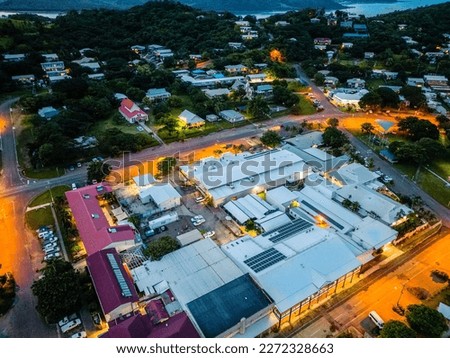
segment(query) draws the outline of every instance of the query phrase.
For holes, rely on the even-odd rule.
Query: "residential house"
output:
[[[354,24],[353,26],[353,30],[357,33],[367,33],[368,31],[367,25],[363,24]]]
[[[383,77],[387,80],[393,80],[397,79],[398,75],[398,72],[386,71],[383,72]]]
[[[25,75],[21,75],[13,76],[11,77],[12,81],[19,82],[17,83],[24,84],[32,84],[35,80],[35,76],[32,74],[29,74]]]
[[[258,31],[254,30],[251,30],[246,33],[241,35],[241,38],[244,40],[250,40],[258,38]]]
[[[49,107],[44,107],[38,110],[38,114],[39,116],[48,120],[49,120],[56,116],[60,113],[60,111],[51,106],[47,106]]]
[[[151,201],[162,211],[166,211],[172,209],[181,205],[181,196],[173,186],[169,183],[164,183],[162,184],[157,183],[140,188],[139,195],[141,202],[145,204]]]
[[[319,24],[321,20],[318,18],[311,18],[310,21],[311,24]]]
[[[448,81],[447,77],[439,75],[424,75],[424,77],[423,78],[426,84],[431,87],[436,86],[447,86],[448,82]]]
[[[373,59],[375,57],[375,53],[373,52],[364,52],[364,59]]]
[[[187,127],[197,127],[201,126],[205,124],[205,122],[202,118],[188,110],[184,110],[178,117],[178,119],[185,123]]]
[[[238,50],[241,49],[245,48],[245,47],[242,43],[238,42],[229,42],[228,45],[230,48]]]
[[[314,38],[314,44],[321,45],[331,45],[332,41],[330,38]]]
[[[354,39],[363,38],[368,38],[369,36],[369,34],[367,33],[358,33],[354,32],[356,33],[345,33],[343,34],[343,38],[356,38]]]
[[[20,62],[25,60],[26,56],[25,54],[3,54],[3,58],[4,62]]]
[[[240,21],[235,21],[235,24],[240,27],[245,26],[243,27],[247,27],[250,26],[250,22],[248,21],[242,20],[238,20]]]
[[[273,94],[273,89],[272,85],[266,84],[262,85],[258,85],[256,88],[255,94],[258,95],[263,96],[266,98],[268,98],[272,96]]]
[[[251,74],[246,76],[246,80],[250,83],[261,83],[266,81],[266,77],[267,77],[264,73],[261,73],[257,74]]]
[[[419,87],[423,87],[425,84],[425,82],[423,78],[416,78],[410,77],[408,78],[407,79],[407,86]]]
[[[126,120],[130,123],[134,123],[142,121],[147,121],[148,119],[148,115],[138,106],[132,101],[130,99],[126,98],[121,101],[121,104],[119,108],[119,111]]]
[[[208,89],[204,90],[205,95],[209,98],[212,99],[217,97],[228,96],[231,92],[226,88],[220,88],[216,89]]]
[[[63,61],[58,61],[54,62],[47,62],[41,63],[41,65],[42,69],[46,72],[61,72],[65,70],[65,66]]]
[[[247,73],[249,69],[248,68],[248,67],[241,64],[236,64],[238,65],[226,65],[225,67],[225,71],[229,72],[231,74],[236,74]]]
[[[170,93],[164,88],[152,88],[147,91],[146,96],[151,102],[161,101],[169,99],[171,97],[171,93]]]
[[[351,49],[353,47],[353,43],[349,42],[343,42],[341,46],[344,49]]]
[[[48,54],[44,54],[40,55],[45,59],[46,62],[58,61],[59,59],[58,55],[54,53],[50,53]]]
[[[361,89],[365,88],[365,80],[358,78],[351,78],[353,79],[348,79],[346,83],[349,88]]]
[[[351,29],[353,26],[353,22],[351,21],[343,21],[340,23],[340,27],[346,29]]]
[[[331,76],[325,76],[324,83],[325,86],[336,87],[336,86],[339,82],[339,79],[335,77]]]
[[[275,21],[275,26],[279,26],[282,27],[290,25],[290,23],[286,21],[277,21],[276,23]]]
[[[215,122],[220,120],[220,117],[214,114],[210,114],[206,115],[205,119],[209,122]]]
[[[105,74],[103,73],[96,73],[94,74],[89,74],[86,76],[90,79],[97,80],[101,80],[105,79]]]
[[[226,110],[219,112],[219,116],[225,120],[232,123],[239,122],[245,120],[244,116],[240,113],[234,110]]]

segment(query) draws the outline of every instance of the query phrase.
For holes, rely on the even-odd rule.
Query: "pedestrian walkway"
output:
[[[165,145],[164,141],[149,127],[145,124],[144,123],[140,123],[141,127],[148,133],[153,136],[153,138],[157,140],[161,145]]]

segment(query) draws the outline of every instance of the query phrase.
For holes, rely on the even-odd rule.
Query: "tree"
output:
[[[268,105],[265,100],[261,97],[257,96],[251,100],[248,104],[248,112],[253,118],[258,119],[266,119],[270,117],[270,109]]]
[[[376,109],[382,106],[382,99],[380,95],[377,93],[372,91],[368,93],[367,93],[361,98],[359,102],[359,106],[362,108],[369,109]]]
[[[436,117],[437,122],[439,123],[439,127],[442,128],[446,129],[449,128],[450,122],[450,118],[449,118],[446,116],[441,114]]]
[[[144,250],[144,254],[150,257],[152,260],[157,261],[167,254],[176,250],[180,247],[179,243],[173,238],[169,236],[164,236],[148,244],[147,248]]]
[[[333,148],[339,148],[343,146],[345,144],[349,142],[349,141],[346,135],[341,131],[335,127],[327,127],[324,132],[322,136],[324,144]]]
[[[316,85],[318,86],[322,86],[323,85],[325,80],[325,76],[322,73],[318,72],[314,75],[314,80]]]
[[[438,140],[439,136],[439,131],[437,127],[432,123],[430,121],[411,116],[400,120],[398,123],[398,128],[402,131],[406,132],[408,138],[413,141],[417,141],[420,139],[425,137]]]
[[[417,87],[410,86],[406,86],[402,88],[401,87],[400,94],[402,95],[410,102],[410,106],[414,108],[418,108],[425,104],[426,103],[426,99],[422,92],[421,88]]]
[[[273,100],[277,103],[285,106],[290,108],[291,107],[295,105],[299,102],[299,100],[298,96],[293,93],[286,87],[278,85],[273,86]]]
[[[384,87],[380,87],[374,91],[380,96],[381,100],[381,106],[382,108],[387,107],[396,108],[400,102],[400,98],[396,92],[389,88]]]
[[[339,120],[336,118],[330,118],[327,120],[327,124],[331,127],[338,127],[339,123]]]
[[[375,128],[371,123],[367,122],[361,124],[361,132],[368,135],[372,134]]]
[[[161,176],[165,176],[172,172],[176,165],[176,158],[172,157],[165,157],[157,163],[157,167],[158,171]]]
[[[417,143],[417,145],[424,149],[426,153],[428,160],[432,161],[432,160],[443,157],[446,155],[446,149],[439,141],[428,138],[424,137],[426,138],[421,138]]]
[[[415,338],[416,336],[415,331],[408,327],[407,325],[400,321],[394,320],[390,320],[384,324],[383,328],[380,333],[380,337],[383,338]]]
[[[38,301],[36,308],[39,313],[46,319],[48,323],[55,323],[62,317],[79,310],[81,306],[81,299],[80,280],[78,271],[75,271],[70,263],[59,259],[48,261],[46,267],[41,270],[43,277],[37,281],[34,281],[31,287],[33,294],[37,297]]]
[[[419,334],[426,337],[435,337],[437,338],[441,336],[442,332],[448,328],[444,317],[441,313],[436,310],[431,308],[424,305],[416,305],[409,305],[407,308],[406,318],[411,328],[413,329]]]
[[[280,145],[282,139],[281,135],[277,132],[272,130],[267,130],[261,137],[261,142],[265,145],[269,147],[276,147]]]
[[[111,170],[111,168],[107,163],[98,161],[96,162],[91,162],[88,167],[87,174],[88,182],[91,183],[94,179],[98,182],[100,182],[104,180],[109,174]]]
[[[16,284],[14,278],[12,274],[6,274],[4,275],[0,275],[0,316],[6,313],[13,305],[16,294],[15,290],[16,288]]]

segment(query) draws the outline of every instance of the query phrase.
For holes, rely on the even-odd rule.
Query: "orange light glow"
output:
[[[276,62],[284,62],[284,59],[282,53],[277,49],[272,49],[270,53],[270,57],[271,61]]]

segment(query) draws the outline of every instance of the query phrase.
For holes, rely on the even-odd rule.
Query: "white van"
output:
[[[373,322],[379,329],[383,329],[384,323],[384,322],[380,316],[378,315],[376,311],[372,311],[369,313],[369,317]]]

